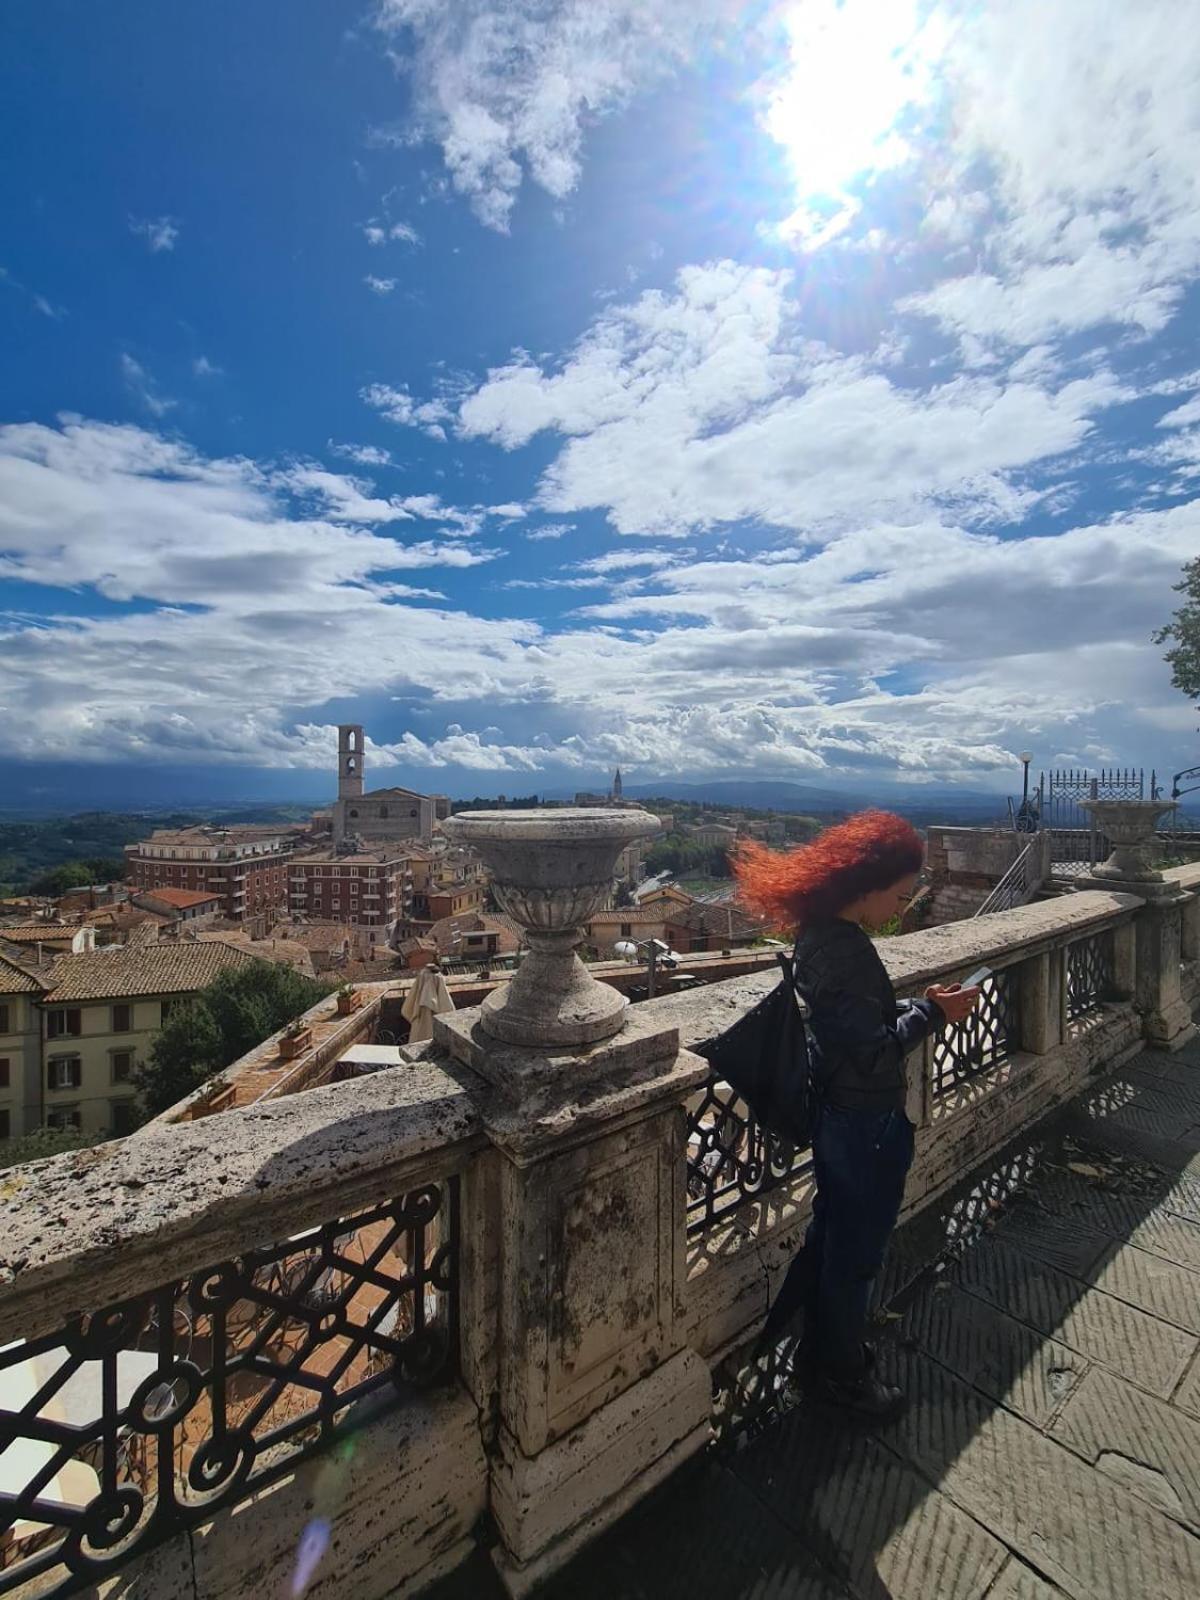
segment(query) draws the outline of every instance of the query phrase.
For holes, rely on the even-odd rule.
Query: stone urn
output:
[[[576,953],[588,920],[611,890],[617,857],[631,841],[658,832],[660,820],[641,809],[559,809],[459,813],[441,824],[448,839],[475,850],[492,872],[492,891],[501,908],[520,926],[528,951],[511,982],[495,990],[482,1003],[481,1026],[488,1035],[506,1043],[538,1048],[587,1045],[619,1032],[628,1001],[615,988],[595,981]]]
[[[1093,869],[1091,878],[1116,889],[1128,884],[1131,892],[1156,894],[1175,886],[1166,884],[1152,860],[1156,828],[1161,817],[1176,809],[1176,802],[1157,800],[1092,799],[1079,801],[1080,807],[1092,816],[1098,829],[1112,843],[1113,849],[1107,860]]]

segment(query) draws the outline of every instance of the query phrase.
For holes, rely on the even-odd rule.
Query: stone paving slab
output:
[[[1027,1252],[1077,1277],[1086,1277],[1088,1270],[1112,1247],[1113,1241],[1108,1234],[1076,1219],[1055,1214],[1028,1203],[1016,1203],[999,1221],[993,1229],[995,1237],[1006,1241],[1022,1252]]]
[[[1061,1600],[1062,1591],[1052,1586],[1015,1558],[1011,1558],[987,1596],[985,1600]]]
[[[1171,1398],[1171,1404],[1195,1416],[1200,1417],[1200,1354],[1193,1361]]]
[[[939,1487],[945,1495],[1076,1600],[1129,1600],[1144,1595],[1159,1600],[1194,1600],[1200,1592],[1200,1542],[1171,1519],[1008,1411],[998,1408],[926,1358],[912,1354],[901,1361],[900,1378],[909,1393],[909,1410],[884,1435],[888,1444]]]
[[[1050,1432],[1098,1469],[1193,1529],[1200,1525],[1200,1422],[1099,1368],[1094,1368],[1071,1396]]]
[[[1007,1557],[1000,1543],[871,1437],[846,1427],[816,1406],[805,1404],[772,1430],[770,1450],[750,1450],[735,1460],[734,1471],[821,1562],[844,1581],[854,1596],[867,1600],[981,1600]]]
[[[1001,1240],[988,1236],[967,1254],[956,1270],[957,1281],[965,1288],[1043,1334],[1051,1336],[1081,1354],[1105,1364],[1137,1384],[1165,1397],[1172,1391],[1197,1345],[1195,1337],[1032,1257],[1026,1257]]]
[[[1004,1404],[1037,1426],[1044,1426],[1081,1379],[1089,1364],[1083,1356],[1019,1323],[985,1301],[952,1286],[941,1290],[933,1286],[910,1307],[901,1326],[902,1335],[966,1382]]]
[[[1200,1273],[1129,1244],[1112,1246],[1108,1254],[1087,1274],[1089,1281],[1104,1292],[1148,1312],[1161,1320],[1200,1336]]]

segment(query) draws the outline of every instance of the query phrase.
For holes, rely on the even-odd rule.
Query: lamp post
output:
[[[1028,798],[1029,770],[1032,759],[1032,753],[1028,752],[1019,753],[1018,759],[1023,763],[1023,806],[1027,806]]]

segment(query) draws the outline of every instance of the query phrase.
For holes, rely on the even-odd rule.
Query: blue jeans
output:
[[[805,1315],[805,1339],[818,1363],[836,1377],[853,1380],[864,1370],[863,1344],[873,1289],[902,1203],[905,1180],[913,1157],[914,1129],[901,1109],[879,1114],[822,1106],[818,1112],[813,1142],[816,1189],[812,1218],[803,1246],[794,1260],[768,1316],[763,1336],[773,1336],[803,1308]]]

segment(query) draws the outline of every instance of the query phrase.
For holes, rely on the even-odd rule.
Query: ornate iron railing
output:
[[[725,1080],[711,1074],[698,1100],[688,1109],[687,1178],[689,1234],[704,1232],[743,1203],[785,1183],[812,1163],[810,1149],[800,1150],[758,1124],[752,1111]]]
[[[395,1404],[407,1394],[451,1377],[457,1366],[458,1189],[452,1178],[213,1266],[132,1299],[84,1314],[53,1332],[0,1349],[0,1595],[40,1577],[39,1595],[66,1596],[102,1579],[146,1548],[250,1495],[353,1428],[365,1402]]]
[[[985,900],[974,913],[975,917],[1014,908],[1026,903],[1035,887],[1033,876],[1034,853],[1041,850],[1040,842],[1031,841],[1023,848]]]
[[[1113,936],[1109,930],[1070,944],[1066,951],[1066,1008],[1068,1021],[1075,1021],[1097,1010],[1113,989]]]
[[[932,1051],[932,1091],[934,1099],[947,1094],[961,1084],[1009,1059],[1017,1048],[1018,1026],[1015,974],[1013,969],[1002,969],[983,981],[979,1004],[963,1023],[934,1035]]]

